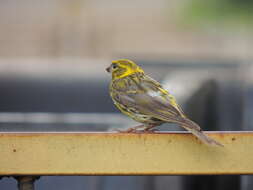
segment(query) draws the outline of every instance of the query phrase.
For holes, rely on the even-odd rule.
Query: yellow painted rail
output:
[[[206,133],[211,137],[224,144],[224,147],[210,147],[200,142],[189,133],[181,132],[175,133],[137,134],[101,133],[0,133],[0,175],[179,175],[184,174],[188,175],[193,174],[253,174],[253,132],[230,132]]]

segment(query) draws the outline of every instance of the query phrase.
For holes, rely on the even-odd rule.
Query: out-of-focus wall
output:
[[[178,1],[174,0],[170,1],[162,0],[153,1],[149,0],[129,1],[124,1],[110,0],[106,1],[90,0],[47,0],[41,1],[35,0],[23,0],[25,1],[14,0],[10,1],[4,0],[0,2],[0,57],[39,56],[44,56],[48,57],[57,56],[68,56],[110,58],[120,55],[124,55],[158,57],[165,56],[182,57],[196,57],[253,58],[251,51],[253,44],[252,31],[242,26],[236,26],[226,29],[218,25],[195,26],[191,27],[180,24],[180,20],[187,24],[188,17],[183,17],[183,8],[188,1]]]

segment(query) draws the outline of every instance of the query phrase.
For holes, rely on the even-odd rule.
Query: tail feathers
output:
[[[198,125],[192,121],[188,119],[185,119],[185,122],[182,122],[185,124],[180,125],[184,128],[190,132],[194,135],[200,140],[204,143],[208,145],[215,146],[223,146],[221,147],[225,146],[211,138],[205,134],[204,133]]]

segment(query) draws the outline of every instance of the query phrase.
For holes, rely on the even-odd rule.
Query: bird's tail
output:
[[[221,147],[225,146],[211,138],[204,133],[198,125],[199,124],[197,124],[189,119],[185,118],[184,117],[184,122],[180,125],[184,128],[190,132],[194,135],[200,140],[204,143],[208,145],[215,146],[223,146]]]

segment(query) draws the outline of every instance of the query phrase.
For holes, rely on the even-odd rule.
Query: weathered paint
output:
[[[207,134],[224,145],[224,147],[210,147],[199,142],[193,135],[183,132],[177,133],[136,134],[112,133],[0,133],[0,175],[179,175],[183,174],[187,175],[194,174],[253,174],[253,132],[229,132],[209,133]]]

